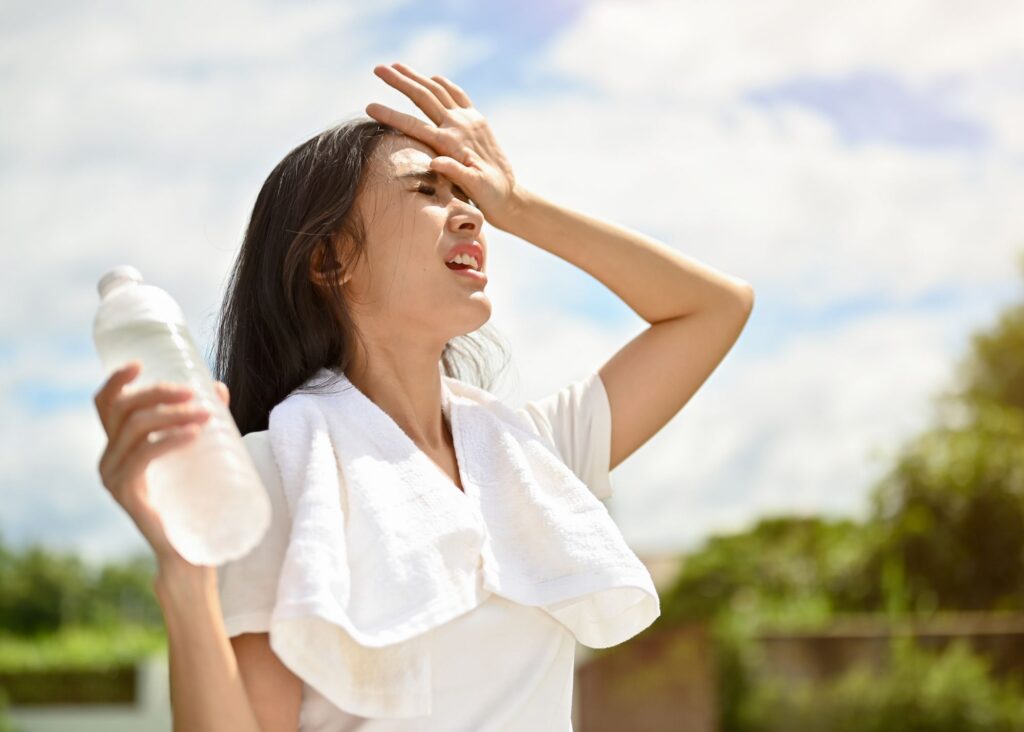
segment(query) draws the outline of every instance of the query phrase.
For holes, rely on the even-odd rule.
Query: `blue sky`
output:
[[[145,548],[135,528],[104,493],[95,468],[105,440],[91,401],[103,377],[90,337],[98,276],[113,264],[132,262],[178,297],[206,353],[225,278],[259,184],[284,153],[314,131],[358,113],[372,100],[419,115],[411,103],[371,74],[374,64],[397,61],[456,80],[488,117],[522,181],[551,199],[635,229],[755,286],[758,303],[741,339],[694,399],[658,434],[612,474],[617,491],[607,505],[636,549],[682,551],[714,532],[740,528],[767,511],[857,515],[886,464],[870,458],[926,424],[931,394],[948,386],[969,334],[1020,295],[1017,257],[1024,240],[1019,201],[1024,190],[1023,45],[1009,29],[1022,27],[1020,6],[1007,2],[935,14],[928,2],[911,2],[900,12],[835,3],[779,2],[756,5],[647,2],[416,3],[394,0],[384,3],[228,3],[212,12],[201,2],[149,7],[100,3],[7,4],[2,11],[3,94],[14,114],[0,119],[0,225],[14,276],[0,294],[3,445],[1,530],[8,540],[70,547],[95,560]],[[516,363],[501,395],[513,402],[545,394],[597,367],[645,326],[604,284],[528,243],[493,231],[493,323],[512,345]]]
[[[970,149],[984,147],[990,143],[988,130],[983,123],[947,107],[946,96],[949,88],[956,85],[955,80],[935,84],[919,91],[910,88],[894,75],[879,70],[857,72],[843,78],[797,77],[771,88],[751,90],[746,97],[753,102],[768,105],[786,103],[798,104],[823,115],[835,126],[844,144],[854,147],[865,143],[881,142],[925,151],[938,148]]]

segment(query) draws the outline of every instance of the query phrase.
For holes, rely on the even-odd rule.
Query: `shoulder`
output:
[[[595,370],[538,399],[528,401],[516,411],[532,425],[534,431],[551,444],[564,461],[602,501],[614,492],[610,476],[610,451],[612,423],[609,400],[599,373]]]
[[[516,410],[517,414],[526,418],[535,430],[546,437],[555,437],[561,432],[567,437],[574,432],[573,428],[580,421],[587,421],[603,416],[607,406],[607,395],[598,372],[592,371],[583,377],[573,381],[539,398],[529,400]]]
[[[317,410],[317,401],[311,394],[305,393],[293,392],[274,406],[269,413],[268,420],[270,425],[285,418],[289,419]]]
[[[325,401],[331,401],[346,394],[350,386],[344,375],[322,367],[270,409],[268,420],[271,427],[276,422],[312,415],[322,418]]]
[[[276,517],[280,517],[287,509],[282,483],[281,472],[272,447],[269,430],[261,430],[247,433],[241,438],[256,468],[264,487],[272,502],[272,508]]]

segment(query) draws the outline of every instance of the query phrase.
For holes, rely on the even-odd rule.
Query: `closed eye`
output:
[[[417,188],[417,192],[432,196],[436,194],[436,190],[434,187],[426,185],[421,185]],[[462,194],[461,189],[457,189],[457,195],[464,201],[475,207],[475,205],[470,198],[463,193]]]

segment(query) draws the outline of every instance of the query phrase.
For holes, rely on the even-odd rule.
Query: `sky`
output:
[[[894,5],[785,0],[760,3],[548,0],[517,2],[187,2],[168,4],[113,2],[6,2],[0,9],[0,224],[6,276],[0,292],[0,531],[8,544],[39,542],[99,563],[146,549],[142,536],[101,484],[97,466],[107,439],[91,399],[106,378],[90,337],[100,275],[116,264],[131,264],[178,299],[203,353],[210,354],[217,309],[256,194],[269,171],[293,147],[321,129],[360,115],[371,100],[425,118],[413,103],[372,74],[375,64],[399,62],[458,82],[485,115],[523,185],[548,199],[636,230],[755,287],[755,308],[739,340],[701,389],[665,427],[611,473],[616,492],[605,505],[637,552],[687,552],[712,534],[741,530],[761,516],[787,514],[864,518],[871,491],[903,442],[930,424],[936,395],[953,387],[971,334],[1020,297],[1024,212],[1024,5],[1008,1],[961,3],[910,0]],[[514,363],[493,391],[512,405],[543,396],[595,370],[647,326],[610,289],[572,265],[518,238],[489,227],[490,324],[510,347]]]

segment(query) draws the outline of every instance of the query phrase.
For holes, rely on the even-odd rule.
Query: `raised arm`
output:
[[[508,217],[507,231],[583,269],[611,290],[651,326],[620,349],[598,370],[609,399],[612,422],[610,469],[618,465],[653,436],[677,414],[720,363],[736,341],[753,308],[753,288],[743,280],[718,271],[642,234],[561,206],[519,187],[515,197],[515,213]]]

